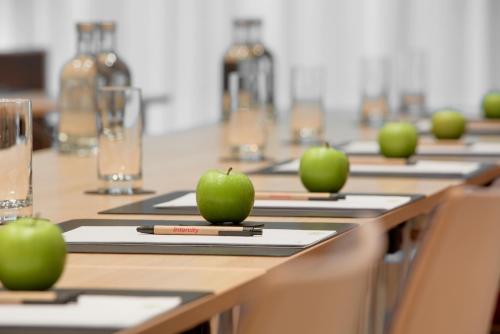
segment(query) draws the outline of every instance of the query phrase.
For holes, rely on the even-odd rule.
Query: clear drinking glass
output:
[[[0,165],[0,221],[12,220],[22,216],[32,216],[32,120],[31,101],[24,99],[0,99],[0,158],[2,162]]]
[[[389,117],[390,113],[389,101],[388,100],[389,96],[390,74],[390,64],[388,59],[384,57],[376,58],[366,58],[362,59],[362,83],[361,122],[368,125],[375,126],[379,126],[385,122]]]
[[[98,178],[100,182],[99,191],[111,194],[132,194],[141,190],[142,186],[142,145],[143,121],[141,95],[140,89],[131,87],[104,87],[99,90],[98,103],[99,107],[98,128]]]
[[[398,63],[398,78],[399,84],[400,106],[399,110],[402,115],[407,115],[416,118],[427,116],[425,87],[426,75],[426,64],[427,66],[426,55],[424,52],[417,50],[411,50],[401,54]]]
[[[231,104],[231,111],[227,125],[228,141],[230,148],[231,158],[242,161],[258,161],[264,159],[264,152],[267,140],[267,112],[266,105],[261,97],[266,94],[262,91],[266,89],[265,81],[265,77],[254,71],[249,71],[255,75],[243,77],[235,71],[229,77],[229,88]]]
[[[293,67],[291,73],[291,88],[292,104],[291,119],[292,141],[296,143],[303,144],[319,142],[323,140],[324,122],[323,96],[325,76],[324,68],[320,67]]]

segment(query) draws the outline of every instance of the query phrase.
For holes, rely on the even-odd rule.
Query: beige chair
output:
[[[340,237],[328,247],[318,247],[299,257],[291,259],[280,268],[269,273],[252,300],[241,306],[237,333],[250,334],[313,333],[360,333],[364,331],[364,320],[368,315],[369,300],[373,268],[383,255],[384,234],[377,228],[378,224],[366,224]]]
[[[396,309],[390,330],[390,334],[434,334],[451,333],[455,334],[488,333],[497,293],[500,276],[500,191],[492,189],[473,190],[465,188],[455,190],[433,215],[424,236],[413,264],[401,299]]]
[[[492,330],[492,334],[500,334],[500,290],[497,295],[497,305],[493,321]],[[496,178],[491,184],[490,186],[491,190],[500,189],[500,178]]]
[[[500,178],[495,179],[491,184],[490,187],[492,190],[495,189],[500,188]]]

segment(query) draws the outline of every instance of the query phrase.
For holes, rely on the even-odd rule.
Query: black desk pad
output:
[[[313,246],[299,247],[268,246],[214,245],[205,245],[195,246],[191,245],[153,244],[99,244],[67,244],[68,252],[75,253],[117,253],[140,254],[169,254],[192,255],[216,255],[239,256],[262,256],[283,257],[292,255]],[[64,222],[59,225],[64,232],[72,230],[81,226],[128,226],[151,225],[211,225],[206,221],[142,220],[90,219],[79,219]],[[263,225],[262,227],[266,229],[290,229],[313,230],[335,230],[337,233],[324,241],[334,238],[356,227],[358,224],[350,223],[318,223],[310,222],[306,223],[284,222],[245,222],[241,225]]]
[[[425,178],[438,179],[459,178],[467,180],[475,177],[494,167],[494,164],[483,163],[477,170],[466,175],[458,173],[417,173],[419,172],[411,173],[384,173],[373,171],[375,172],[361,172],[351,171],[349,176],[360,177],[390,177],[413,178]],[[276,171],[275,168],[290,162],[295,159],[290,159],[267,167],[250,172],[249,174],[274,175],[298,175],[298,173],[289,171]],[[408,163],[413,162],[410,159]]]
[[[253,208],[250,215],[251,216],[284,217],[318,217],[341,218],[371,218],[379,216],[390,211],[385,209],[358,208],[354,209],[348,208],[345,209],[341,208],[316,208],[312,209],[296,208]],[[199,215],[198,207],[188,207],[154,208],[155,205],[175,199],[193,191],[176,191],[151,198],[100,212],[100,214],[119,214],[156,215]],[[411,197],[411,201],[403,205],[410,204],[426,196],[423,195],[413,194],[406,194],[348,193],[341,193],[338,195],[365,195],[388,196],[407,196]]]
[[[138,296],[148,296],[163,297],[177,296],[181,298],[181,303],[178,307],[180,306],[211,294],[211,292],[177,291],[155,290],[125,290],[103,289],[55,289],[58,295],[62,294],[81,295],[85,294],[100,295]],[[122,328],[106,328],[56,327],[4,327],[0,326],[0,334],[108,334],[123,330]]]

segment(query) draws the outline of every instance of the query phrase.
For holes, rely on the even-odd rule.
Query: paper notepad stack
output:
[[[0,327],[28,327],[61,328],[91,328],[122,329],[137,325],[160,314],[171,310],[181,304],[181,297],[156,297],[97,295],[80,295],[76,302],[70,302],[66,304],[10,304],[0,305]]]
[[[417,147],[417,154],[426,155],[439,155],[478,156],[493,156],[500,155],[500,143],[492,142],[474,142],[461,145],[459,144],[438,144],[428,145],[422,144]],[[353,141],[341,146],[341,150],[345,151],[347,154],[374,155],[379,154],[379,144],[375,141]]]
[[[189,245],[193,246],[200,245],[239,246],[257,246],[286,247],[290,248],[295,247],[303,248],[308,247],[327,239],[336,234],[336,231],[312,230],[270,229],[264,229],[262,236],[243,237],[239,236],[215,236],[193,235],[157,235],[138,233],[135,226],[83,226],[64,233],[65,241],[69,244],[106,244],[110,245],[156,244],[183,245]]]
[[[256,209],[266,208],[270,209],[274,208],[285,209],[354,209],[377,210],[390,210],[405,204],[411,201],[411,196],[393,196],[361,195],[346,195],[345,198],[334,200],[255,200],[254,205]],[[155,208],[177,208],[196,207],[196,195],[193,191],[186,194],[166,202],[155,205]]]
[[[376,173],[382,175],[389,175],[393,174],[406,175],[447,175],[452,174],[465,176],[478,170],[481,168],[481,164],[477,162],[467,161],[447,161],[425,160],[419,160],[414,163],[408,164],[359,164],[353,163],[350,167],[350,173],[359,175]],[[299,160],[294,160],[274,167],[274,171],[288,173],[298,173],[300,164]]]

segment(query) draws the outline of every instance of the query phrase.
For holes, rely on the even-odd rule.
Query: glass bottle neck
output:
[[[113,31],[102,31],[101,33],[100,44],[100,48],[99,52],[114,52],[115,48],[115,32]]]
[[[94,54],[95,50],[91,31],[79,31],[78,34],[77,50],[78,54]]]
[[[261,26],[256,24],[251,25],[235,25],[233,31],[233,44],[257,44],[261,42]]]

